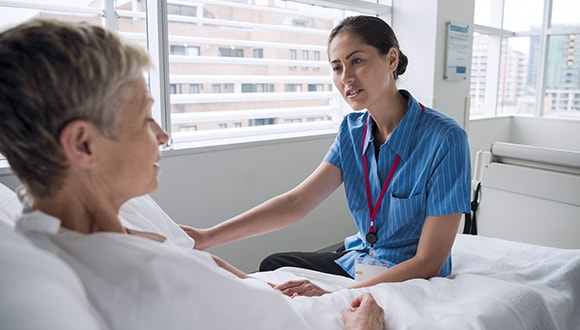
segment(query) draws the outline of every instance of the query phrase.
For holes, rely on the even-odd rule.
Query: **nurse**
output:
[[[368,16],[347,17],[331,31],[328,41],[328,53],[335,86],[354,111],[346,116],[340,126],[337,137],[320,165],[310,176],[294,188],[224,222],[207,229],[181,227],[196,240],[196,247],[202,249],[277,230],[298,222],[343,184],[349,208],[359,233],[344,239],[344,249],[329,253],[295,252],[273,254],[261,262],[260,271],[266,271],[285,266],[300,267],[360,279],[355,287],[365,287],[379,283],[450,275],[452,265],[450,253],[462,214],[470,211],[470,161],[467,134],[456,121],[440,112],[423,105],[406,90],[399,90],[396,84],[397,78],[405,72],[408,60],[399,48],[398,40],[390,26],[379,18]],[[278,285],[278,289],[289,295],[320,295],[327,292],[307,281],[293,281]],[[365,266],[364,277],[356,275],[358,268]]]

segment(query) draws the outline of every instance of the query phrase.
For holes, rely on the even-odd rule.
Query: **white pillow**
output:
[[[121,208],[119,212],[119,217],[123,225],[128,228],[137,230],[154,232],[162,235],[166,237],[167,241],[188,249],[192,249],[194,245],[193,239],[186,234],[164,211],[153,199],[150,195],[143,195],[132,199],[126,202]]]
[[[2,329],[25,329],[29,330],[48,329],[76,330],[81,329],[106,329],[107,327],[101,317],[89,302],[84,289],[77,275],[66,263],[55,256],[36,247],[23,236],[4,223],[0,223],[0,317]]]
[[[3,223],[13,228],[15,222],[21,214],[22,209],[22,205],[19,200],[15,192],[7,187],[0,183],[0,223]]]

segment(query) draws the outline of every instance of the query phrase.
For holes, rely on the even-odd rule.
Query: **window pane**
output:
[[[505,0],[504,20],[503,29],[516,32],[521,31],[537,30],[541,28],[543,18],[544,0]],[[498,12],[494,13],[499,16]]]
[[[548,57],[546,71],[545,110],[545,115],[557,116],[574,117],[580,118],[580,48],[577,46],[580,41],[580,34],[565,35],[550,36],[548,46]]]
[[[497,15],[502,11],[502,0],[475,0],[474,23],[476,24],[498,28],[500,28],[502,23],[501,20],[501,15]]]
[[[553,0],[552,15],[551,22],[553,27],[580,27],[580,1],[576,0]]]
[[[175,143],[189,143],[211,139],[235,137],[259,130],[276,133],[282,127],[288,130],[292,127],[335,128],[349,108],[333,89],[331,73],[328,62],[326,48],[328,34],[334,25],[345,16],[356,14],[348,11],[321,7],[293,1],[218,1],[202,0],[189,3],[181,0],[179,10],[175,9],[168,14],[168,41],[171,52],[169,60],[171,86],[176,86],[170,96],[172,138]],[[198,93],[192,93],[179,85],[199,85]],[[181,49],[194,47],[200,51],[194,57]],[[182,128],[196,126],[196,131]]]
[[[497,114],[528,114],[533,115],[536,111],[537,78],[539,62],[539,37],[522,37],[518,38],[507,38],[503,40],[499,78],[498,91],[498,97]]]
[[[470,116],[494,116],[496,112],[496,103],[499,59],[500,49],[500,38],[496,36],[474,32],[472,58],[470,94],[471,103],[470,108]]]

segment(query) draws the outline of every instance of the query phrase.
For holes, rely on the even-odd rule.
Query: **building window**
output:
[[[319,92],[323,91],[323,85],[321,84],[308,84],[308,92]]]
[[[285,91],[288,92],[301,92],[302,88],[302,84],[286,84],[285,87]]]
[[[274,85],[272,84],[252,84],[244,83],[240,86],[242,87],[241,93],[261,93],[274,92]]]
[[[219,56],[226,57],[244,57],[244,51],[243,49],[229,48],[219,48]]]
[[[170,45],[170,55],[195,56],[199,56],[200,54],[200,48],[196,46],[173,45]]]
[[[253,49],[253,57],[256,58],[261,58],[265,57],[263,55],[263,49],[259,48],[261,49]]]
[[[275,119],[273,118],[258,118],[256,119],[251,119],[249,122],[249,126],[257,126],[274,125],[275,123]]]
[[[290,118],[288,119],[284,119],[284,123],[289,124],[301,123],[303,121],[299,118]]]
[[[201,84],[190,84],[189,87],[189,93],[192,94],[200,94],[201,92]]]

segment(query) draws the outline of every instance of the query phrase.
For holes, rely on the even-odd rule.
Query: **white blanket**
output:
[[[580,250],[570,250],[551,248],[479,236],[458,235],[453,250],[454,273],[446,278],[435,278],[428,280],[411,280],[401,283],[381,284],[367,289],[341,290],[354,282],[350,279],[297,268],[284,268],[271,272],[257,273],[253,276],[272,282],[280,283],[290,279],[307,278],[325,288],[340,291],[333,294],[315,298],[297,297],[293,302],[315,323],[325,319],[336,324],[341,329],[340,310],[348,305],[353,298],[365,291],[370,291],[384,309],[388,329],[539,329],[580,329]]]

